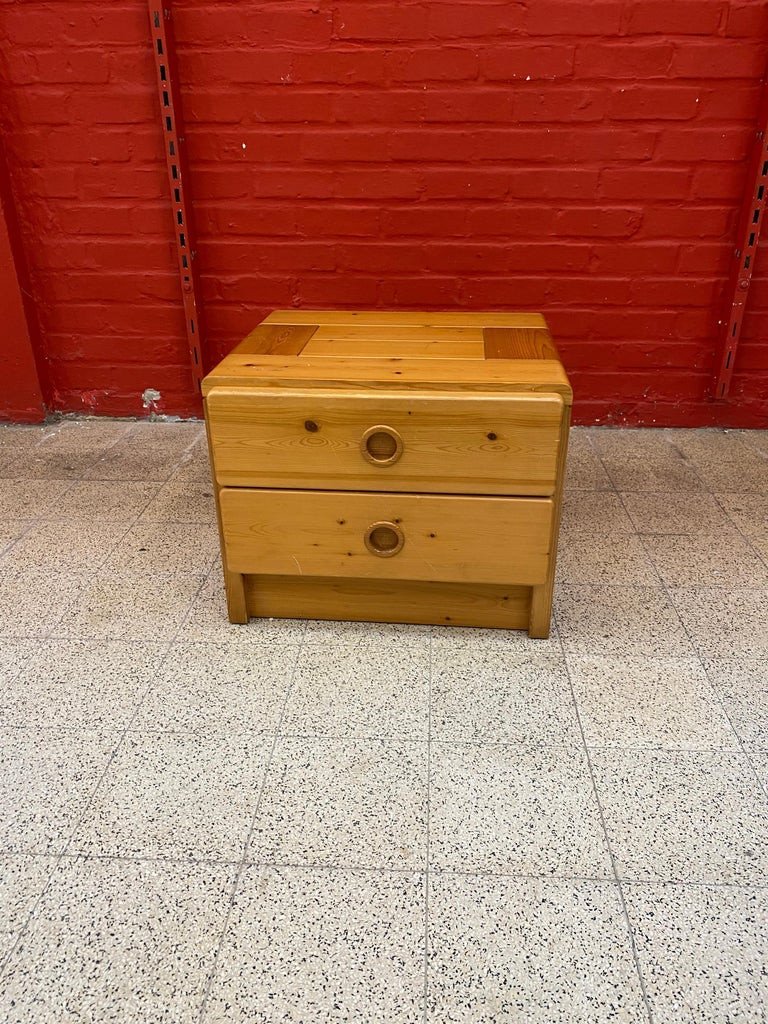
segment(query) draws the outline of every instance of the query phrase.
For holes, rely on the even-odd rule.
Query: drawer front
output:
[[[214,388],[208,396],[206,409],[216,478],[222,486],[241,486],[488,494],[553,495],[563,410],[562,396],[551,394],[484,395],[368,392],[353,391]]]
[[[222,523],[228,568],[234,572],[253,574],[422,580],[534,585],[546,581],[553,503],[547,498],[497,498],[315,491],[222,489],[220,493]]]

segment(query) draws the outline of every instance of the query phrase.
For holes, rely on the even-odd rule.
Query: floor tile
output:
[[[289,1024],[324,1024],[333,1020],[368,1024],[421,1024],[424,982],[424,882],[422,876],[406,873],[394,874],[316,869],[282,869],[249,867],[241,877],[203,1024],[250,1024],[257,1021],[280,1021]]]
[[[34,529],[36,524],[32,521],[26,520],[16,520],[15,522],[9,521],[0,521],[0,559],[7,561],[11,551],[21,537],[32,529]]]
[[[592,657],[570,655],[568,662],[586,741],[590,747],[611,747],[710,750],[738,749],[739,743],[704,671],[697,659],[669,659]]]
[[[14,424],[2,424],[0,428],[0,449],[17,449],[23,451],[36,446],[52,428],[49,424],[34,425]]]
[[[664,433],[672,447],[684,458],[694,463],[716,460],[729,461],[751,457],[752,453],[749,447],[745,442],[741,431],[715,428],[711,429],[691,428],[666,428]]]
[[[756,653],[763,651],[768,655],[768,590],[704,588],[670,588],[670,596],[687,632],[699,653],[705,657],[732,657],[745,652]]]
[[[372,737],[426,740],[428,735],[430,651],[428,639],[419,644],[393,645],[385,643],[376,645],[306,645],[300,653],[281,730],[283,734],[338,737]]]
[[[718,534],[689,536],[681,535],[648,536],[644,538],[644,544],[655,566],[665,583],[671,587],[685,586],[768,587],[768,568],[744,539],[733,530]]]
[[[705,659],[704,664],[715,692],[720,700],[736,733],[747,749],[768,749],[768,656],[744,654],[738,657],[726,658],[715,657]]]
[[[582,586],[560,585],[555,592],[555,605],[558,628],[565,648],[568,653],[654,657],[684,657],[693,654],[692,647],[672,605],[661,588],[640,587]]]
[[[765,455],[768,455],[768,430],[752,429],[748,429],[739,432],[741,439],[751,448]]]
[[[118,1021],[125,1024],[197,1024],[208,974],[213,966],[217,940],[223,928],[235,869],[223,866],[64,859],[59,866],[38,909],[9,964],[0,996],[0,1019],[10,1023],[61,1024],[65,1021],[101,1022]]]
[[[592,427],[587,430],[593,448],[601,456],[635,457],[668,458],[674,455],[667,433],[663,429],[655,428],[636,428]]]
[[[537,654],[489,649],[479,654],[475,649],[453,650],[439,649],[433,653],[431,725],[433,739],[448,741],[497,742],[525,742],[539,744],[581,744],[581,737],[565,664],[561,655],[550,653]]]
[[[509,630],[505,629],[444,626],[431,626],[431,639],[433,651],[470,649],[475,651],[478,657],[482,657],[482,651],[489,649],[501,649],[508,652],[553,653],[557,654],[561,652],[561,646],[555,622],[552,620],[550,637],[546,639],[533,639],[529,637],[526,630]]]
[[[207,858],[234,860],[240,859],[262,784],[271,740],[249,736],[231,737],[149,733],[142,735],[133,733],[126,736],[72,842],[70,852],[114,857]]]
[[[768,530],[761,533],[752,535],[748,539],[753,549],[761,559],[764,565],[768,568]]]
[[[85,584],[56,627],[56,635],[65,638],[128,639],[159,641],[170,639],[177,631],[184,620],[203,582],[202,576],[169,574],[158,577],[103,572]]]
[[[295,643],[301,640],[305,631],[305,624],[303,620],[251,618],[247,624],[233,624],[228,621],[223,578],[215,569],[205,582],[194,602],[177,636],[177,640],[196,643],[218,643],[225,642],[259,646],[270,642]]]
[[[576,430],[572,430],[570,435],[568,453],[566,464],[565,485],[566,490],[609,491],[614,490],[613,485],[587,435]]]
[[[425,865],[427,829],[427,745],[389,740],[328,740],[284,738],[277,743],[268,772],[262,801],[255,821],[249,858],[264,863],[350,867],[422,869]]]
[[[429,900],[428,1019],[436,1024],[493,1024],[523,1022],[527,1024],[641,1022],[648,1021],[618,889],[614,884],[570,881],[431,875]]]
[[[42,522],[31,527],[2,558],[2,565],[20,569],[50,567],[54,569],[85,573],[97,570],[103,565],[126,531],[128,525],[118,523],[75,521],[77,522]]]
[[[34,654],[15,680],[0,690],[0,726],[70,729],[74,730],[104,728],[119,732],[125,728],[154,676],[165,649],[163,645],[105,641],[47,640],[38,645]]]
[[[684,493],[626,492],[621,494],[621,498],[637,531],[641,534],[714,534],[722,530],[728,530],[732,524],[712,494],[701,492],[688,492]]]
[[[55,857],[39,856],[35,857],[9,854],[0,854],[0,965],[10,952],[23,928],[34,905],[46,886],[57,860]]]
[[[46,509],[43,515],[48,519],[67,519],[86,520],[92,522],[129,523],[134,521],[148,504],[161,485],[157,483],[138,481],[77,481],[53,504]]]
[[[115,572],[158,573],[209,573],[219,548],[219,536],[216,527],[195,523],[141,523],[133,526],[119,543],[107,561],[107,569]]]
[[[432,627],[427,625],[392,623],[374,623],[350,621],[307,620],[304,639],[306,644],[317,644],[321,643],[333,645],[350,644],[357,646],[369,646],[374,645],[378,648],[386,644],[416,644],[420,647],[432,632]]]
[[[607,456],[603,456],[602,461],[613,484],[619,492],[647,491],[656,492],[674,491],[693,492],[707,489],[692,467],[673,453],[662,453],[655,457],[636,457],[629,449],[626,453]]]
[[[197,523],[216,527],[216,511],[213,486],[209,480],[201,482],[179,478],[175,474],[161,489],[142,513],[140,522],[149,522]]]
[[[592,750],[593,768],[608,835],[620,877],[628,880],[721,883],[768,883],[768,801],[759,787],[745,755],[738,753],[635,751],[613,750]]]
[[[763,1024],[768,997],[768,890],[725,887],[650,885],[631,883],[624,886],[625,900],[650,1005],[656,1021],[669,1023],[724,1024],[729,1021],[744,1024]]]
[[[13,681],[38,647],[38,642],[33,640],[7,639],[0,638],[0,684],[7,685]],[[2,698],[2,692],[0,688],[0,701]]]
[[[135,436],[132,431],[125,439],[117,443],[88,467],[83,474],[84,478],[93,480],[144,481],[166,482],[178,467],[184,451],[189,443],[183,439],[158,439],[141,435]]]
[[[175,644],[163,665],[155,686],[140,708],[131,728],[140,731],[156,731],[207,733],[211,734],[276,732],[296,661],[298,648],[285,645],[244,646],[228,644],[182,644]]]
[[[564,537],[560,545],[557,561],[557,580],[578,584],[634,585],[651,586],[658,585],[658,576],[639,538],[633,535],[623,534],[608,535],[600,534]]]
[[[526,875],[555,875],[563,877],[611,877],[611,868],[585,754],[574,748],[528,748],[517,745],[480,745],[432,743],[430,803],[430,861],[434,869]]]
[[[19,519],[43,517],[49,512],[57,507],[62,496],[73,486],[71,481],[63,480],[30,480],[19,478],[3,480],[0,490],[0,520]]]
[[[0,571],[0,637],[38,637],[47,635],[61,619],[67,606],[76,599],[79,592],[85,584],[86,578],[71,571],[60,571],[46,567],[17,568],[13,566],[1,566]]]
[[[48,854],[62,851],[119,741],[116,735],[83,730],[75,733],[30,728],[0,730],[0,851]]]
[[[593,534],[596,528],[603,534],[630,534],[635,532],[635,528],[626,511],[619,496],[611,491],[581,491],[574,490],[565,492],[563,499],[562,517],[560,533],[561,541],[569,538]]]
[[[756,494],[732,492],[717,492],[714,496],[727,515],[739,531],[746,536],[768,532],[768,503],[763,494]]]
[[[768,460],[756,454],[750,458],[743,456],[727,461],[715,458],[707,461],[696,462],[696,473],[708,489],[715,492],[747,492],[768,494]]]
[[[759,780],[764,790],[768,793],[768,750],[763,751],[754,751],[750,752],[749,757],[750,761],[756,772]]]

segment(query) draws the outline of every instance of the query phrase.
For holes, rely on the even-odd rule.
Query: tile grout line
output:
[[[119,738],[70,832],[59,854],[54,854],[55,859],[45,884],[31,906],[17,935],[15,940],[0,963],[0,979],[3,976],[22,940],[36,911],[50,888],[54,877],[63,859],[67,854],[71,843],[87,814],[107,774],[124,743],[132,723],[156,682],[164,664],[168,657],[178,634],[189,615],[200,592],[205,583],[204,577],[194,594],[185,614],[182,618],[176,631],[171,635],[146,687],[128,722]]]
[[[424,872],[424,969],[423,1000],[423,1023],[427,1024],[429,1013],[428,1003],[429,987],[429,955],[430,941],[429,918],[430,876],[430,837],[431,815],[431,763],[432,741],[432,693],[433,671],[433,637],[431,631],[428,637],[429,660],[428,683],[427,724],[427,769],[426,810],[427,814],[426,827],[426,842]]]
[[[713,683],[706,665],[697,645],[694,641],[676,606],[667,583],[660,574],[662,588],[669,604],[673,609],[694,653],[695,658],[704,673],[714,700],[720,708],[726,720],[736,742],[738,750],[743,755],[753,775],[759,789],[768,802],[768,784],[764,783],[752,760],[749,753],[744,747],[742,739],[739,733],[736,729],[717,688]],[[722,512],[727,516],[727,512],[723,509],[713,492],[709,492]],[[639,540],[648,554],[642,534]],[[735,590],[748,589],[755,589],[759,591],[765,588],[738,588],[731,588]],[[624,503],[620,493],[618,498]],[[737,526],[737,531],[743,537]],[[688,751],[694,753],[698,751]]]
[[[302,641],[297,646],[290,678],[284,696],[277,724],[268,755],[265,761],[261,782],[252,816],[243,844],[243,852],[236,866],[229,899],[223,925],[215,950],[212,963],[206,979],[200,1004],[198,1019],[199,1024],[203,1023],[217,972],[222,949],[227,937],[231,917],[241,879],[246,869],[254,863],[247,858],[257,819],[260,811],[269,773],[276,748],[281,735],[281,727],[293,688],[298,664],[304,647],[303,638],[307,622],[302,635]]]
[[[231,860],[212,857],[193,857],[64,853],[60,854],[30,853],[0,850],[0,858],[23,861],[36,860],[58,860],[187,865],[213,866],[235,868],[240,864],[240,860]],[[272,868],[279,870],[316,872],[321,873],[336,871],[352,874],[422,876],[425,870],[415,867],[374,867],[351,864],[335,864],[246,859],[245,867]],[[616,885],[614,878],[603,876],[567,874],[555,875],[547,873],[495,872],[454,868],[432,868],[431,873],[438,876],[508,880],[530,880],[548,882],[575,882],[609,886]],[[636,886],[669,887],[757,891],[768,890],[768,882],[717,882],[674,879],[624,878],[622,883]]]
[[[640,961],[634,934],[630,920],[625,897],[615,858],[595,777],[594,770],[582,723],[580,710],[563,641],[559,622],[555,619],[556,627],[577,721],[581,736],[592,787],[602,828],[626,927],[634,963],[649,1024],[654,1024],[654,1016],[652,1012],[644,975]],[[553,618],[555,613],[553,608]]]

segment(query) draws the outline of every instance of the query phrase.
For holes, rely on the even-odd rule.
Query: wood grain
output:
[[[541,498],[481,498],[408,494],[399,495],[328,491],[310,492],[260,489],[224,488],[219,492],[228,567],[237,572],[266,574],[508,584],[539,584],[546,580],[551,533],[552,501]],[[403,548],[395,557],[377,557],[366,548],[365,537],[372,524],[383,521],[396,523],[406,539]]]
[[[253,330],[241,343],[235,351],[253,355],[292,356],[298,356],[315,333],[317,328],[312,326],[266,325],[262,324]]]
[[[206,400],[216,478],[221,485],[365,490],[422,491],[468,494],[549,495],[554,492],[563,401],[561,395],[501,395],[377,392],[346,392],[332,389],[276,390],[253,388],[213,388]],[[372,465],[361,449],[366,431],[376,425],[386,425],[402,440],[402,455],[393,465]]]
[[[490,628],[523,629],[528,625],[530,596],[530,587],[412,581],[391,582],[370,579],[246,575],[244,579],[248,612],[250,616],[424,624],[434,623],[455,626],[480,626]]]
[[[203,394],[207,396],[214,387],[239,387],[259,384],[277,388],[301,386],[327,386],[331,384],[340,388],[403,389],[466,391],[487,391],[560,393],[567,405],[572,402],[572,391],[562,364],[553,360],[507,360],[393,359],[315,358],[296,358],[262,357],[232,352],[203,381]]]
[[[325,325],[347,325],[362,324],[376,326],[407,326],[504,327],[522,327],[547,328],[546,320],[541,313],[470,312],[380,311],[328,311],[275,310],[262,322],[266,324]]]
[[[519,328],[484,328],[483,333],[485,359],[531,359],[558,360],[557,350],[548,331],[543,329]]]

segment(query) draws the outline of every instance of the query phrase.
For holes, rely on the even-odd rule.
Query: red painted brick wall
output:
[[[729,406],[706,402],[722,300],[766,59],[768,8],[762,0],[294,0],[175,0],[175,15],[211,360],[222,356],[271,307],[500,308],[546,311],[575,384],[580,422],[768,424],[768,261],[760,257]],[[190,385],[144,0],[1,0],[0,35],[12,42],[5,49],[1,111],[55,408],[138,415],[145,387],[159,390],[165,412],[191,415],[199,408]]]

